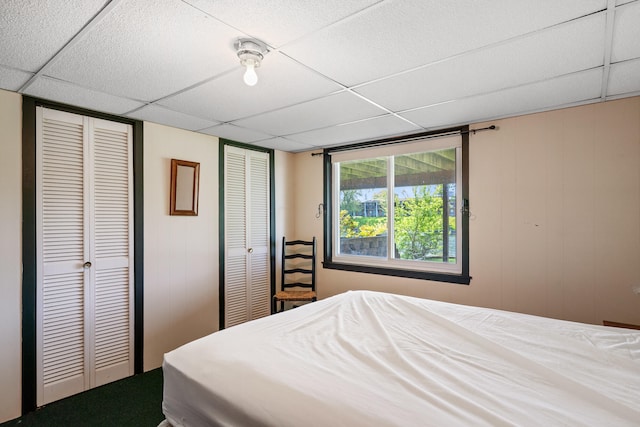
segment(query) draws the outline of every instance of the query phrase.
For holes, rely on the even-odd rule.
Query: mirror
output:
[[[198,215],[199,172],[199,163],[181,160],[171,159],[171,178],[170,201],[170,215],[194,216]]]

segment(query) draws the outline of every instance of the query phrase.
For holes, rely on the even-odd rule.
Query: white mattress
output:
[[[543,318],[534,316],[367,291],[352,291],[288,311],[224,330],[185,345],[165,355],[163,412],[174,427],[211,426],[485,426],[640,426],[640,332]]]

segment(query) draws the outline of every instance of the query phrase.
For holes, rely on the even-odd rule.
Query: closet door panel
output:
[[[230,327],[240,324],[249,320],[248,311],[249,306],[246,282],[247,270],[246,256],[240,256],[236,257],[228,256],[225,265],[226,288],[225,291],[225,327]]]
[[[85,390],[85,365],[84,314],[83,305],[84,299],[83,272],[66,274],[48,275],[43,281],[44,290],[43,297],[45,308],[41,317],[42,337],[42,349],[44,356],[41,360],[42,365],[40,387],[38,395],[38,405],[42,405],[79,392]]]
[[[37,256],[37,294],[39,298],[37,306],[37,363],[37,404],[42,405],[85,389],[85,297],[84,283],[88,272],[82,267],[89,255],[84,232],[87,216],[85,210],[85,172],[83,166],[86,153],[83,148],[86,137],[86,130],[82,117],[62,112],[38,109],[37,134],[38,147],[37,164],[37,214],[36,221],[37,237],[40,247]]]
[[[250,319],[255,319],[267,316],[271,314],[270,297],[270,228],[269,201],[269,158],[267,153],[251,151],[249,155],[250,160],[248,189],[249,211],[250,224],[248,229],[249,245],[253,250],[250,255],[249,283],[250,289]]]
[[[93,212],[92,233],[94,241],[92,258],[95,262],[94,274],[93,305],[95,322],[93,331],[94,347],[94,368],[95,376],[92,386],[98,386],[133,374],[133,255],[129,237],[133,235],[132,224],[133,218],[131,208],[132,204],[131,141],[131,130],[129,125],[93,119],[91,125],[93,164],[93,181],[92,202]]]
[[[249,319],[248,304],[249,299],[247,284],[248,265],[247,260],[248,251],[246,233],[247,224],[246,175],[246,159],[243,151],[226,145],[225,150],[225,255],[225,326],[230,327],[244,322]]]

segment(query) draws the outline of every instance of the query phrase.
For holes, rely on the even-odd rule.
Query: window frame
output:
[[[407,136],[391,138],[328,148],[323,150],[324,158],[323,178],[324,188],[324,235],[323,268],[330,269],[409,278],[468,285],[471,280],[469,273],[469,181],[468,177],[469,167],[469,125],[456,127],[420,133]],[[435,270],[402,268],[402,261],[393,266],[377,266],[367,262],[357,263],[352,257],[350,262],[341,262],[333,257],[334,240],[340,231],[333,230],[336,219],[335,207],[333,199],[334,185],[334,170],[330,155],[343,151],[350,151],[410,142],[415,141],[439,138],[460,135],[462,156],[461,163],[461,200],[458,204],[461,209],[461,247],[457,248],[457,252],[461,258],[461,272],[446,272],[441,269]]]

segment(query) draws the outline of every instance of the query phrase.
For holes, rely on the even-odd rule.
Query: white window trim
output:
[[[464,188],[469,178],[462,175],[466,167],[468,174],[468,160],[463,158],[464,147],[468,142],[468,126],[436,132],[429,132],[404,138],[396,138],[329,149],[325,149],[325,186],[332,186],[326,193],[325,203],[329,206],[325,235],[324,268],[406,277],[462,284],[470,284],[468,253],[468,188]],[[388,257],[382,260],[378,257],[359,255],[342,255],[338,253],[340,240],[339,213],[339,178],[337,170],[332,164],[350,160],[357,160],[380,156],[408,154],[414,152],[433,151],[456,147],[456,220],[457,224],[456,243],[456,263],[451,264],[425,261],[399,260]],[[393,233],[388,241],[387,254],[393,254]],[[394,229],[391,217],[386,227]],[[387,185],[388,192],[390,199],[393,193]],[[393,200],[387,203],[393,207]],[[456,142],[452,142],[452,135]],[[394,175],[389,172],[388,177]]]
[[[398,155],[436,151],[454,148],[456,152],[456,213],[456,229],[462,230],[462,167],[462,145],[460,136],[436,141],[425,140],[408,144],[402,147],[399,154],[390,154],[389,146],[382,150],[378,148],[367,150],[361,150],[358,157],[354,156],[355,152],[348,152],[349,156],[342,156],[332,157],[333,185],[332,194],[334,206],[340,206],[340,168],[335,165],[348,160],[336,161],[346,157],[350,160],[365,160],[378,157],[387,157],[387,206],[394,206],[394,200],[393,195],[395,194],[394,181],[390,178],[394,175],[394,157]],[[455,263],[447,263],[418,260],[403,260],[393,258],[395,237],[394,230],[394,215],[389,215],[387,226],[388,233],[387,244],[387,257],[383,258],[363,255],[347,255],[339,253],[340,231],[340,209],[333,209],[333,260],[340,263],[375,266],[387,266],[391,268],[396,268],[420,271],[431,271],[455,274],[462,274],[462,260],[458,256]],[[456,247],[460,249],[462,242],[461,233],[456,233]],[[381,151],[387,152],[382,155]]]

